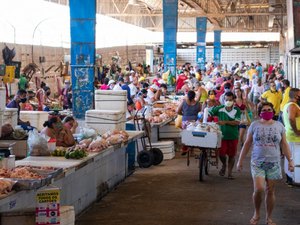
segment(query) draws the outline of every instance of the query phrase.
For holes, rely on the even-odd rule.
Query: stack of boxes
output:
[[[96,130],[101,134],[102,134],[110,130],[125,130],[126,115],[127,105],[127,91],[125,90],[116,91],[104,90],[95,90],[95,110],[90,110],[86,111],[85,122],[86,122],[86,126],[92,128]]]

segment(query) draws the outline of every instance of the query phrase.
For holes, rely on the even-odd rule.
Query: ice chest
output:
[[[126,115],[125,112],[118,110],[87,110],[85,116],[85,120],[86,126],[92,128],[96,130],[101,134],[106,132],[110,130],[125,130]]]
[[[195,131],[183,130],[181,133],[182,140],[182,144],[189,146],[201,147],[206,148],[219,148],[221,147],[221,143],[222,135],[223,134],[215,132]]]
[[[164,156],[164,160],[166,160],[173,159],[175,156],[175,149],[174,142],[172,141],[159,141],[161,142],[151,143],[153,149],[154,148],[159,148],[162,152]],[[150,148],[149,144],[147,147],[148,151]]]
[[[31,126],[35,127],[40,131],[44,128],[43,126],[44,122],[48,120],[48,116],[49,116],[48,112],[40,111],[20,111],[20,119],[23,121],[29,121]]]
[[[2,124],[8,123],[12,125],[13,129],[16,125],[17,127],[18,121],[18,109],[16,108],[6,108],[4,111],[3,115]]]
[[[128,111],[127,110],[127,91],[125,90],[114,91],[112,90],[96,90],[95,93],[95,109],[98,110],[118,110],[124,112]]]

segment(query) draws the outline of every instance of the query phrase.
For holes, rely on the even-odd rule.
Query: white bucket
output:
[[[98,110],[119,110],[123,112],[126,112],[127,110],[127,91],[125,90],[114,91],[110,90],[96,90],[95,93],[95,109]]]
[[[16,108],[6,108],[3,115],[3,124],[7,123],[11,124],[14,129],[18,124],[18,109]]]
[[[6,107],[6,91],[5,87],[0,87],[0,111],[4,111]]]

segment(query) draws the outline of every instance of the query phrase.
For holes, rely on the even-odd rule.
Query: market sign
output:
[[[60,189],[58,188],[47,188],[49,189],[44,189],[37,192],[36,199],[37,203],[36,208],[36,225],[55,224],[60,224]]]

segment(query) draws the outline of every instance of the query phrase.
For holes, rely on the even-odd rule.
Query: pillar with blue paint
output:
[[[196,51],[197,49],[196,56],[196,62],[199,69],[203,70],[205,69],[206,55],[206,38],[207,22],[207,18],[205,17],[197,17],[196,19],[196,23],[197,41],[197,46]]]
[[[73,103],[73,116],[78,119],[84,119],[86,111],[93,108],[94,100],[94,75],[95,53],[95,36],[96,14],[96,0],[88,0],[84,1],[78,0],[73,0],[69,2],[70,11],[71,45],[71,71]]]
[[[215,30],[214,33],[214,59],[215,65],[219,65],[221,62],[221,30]]]
[[[163,25],[164,41],[163,45],[164,53],[164,71],[170,70],[170,73],[172,77],[176,77],[177,52],[177,41],[178,7],[178,0],[163,0]],[[171,85],[175,85],[172,81],[172,79],[168,79],[168,84]]]

